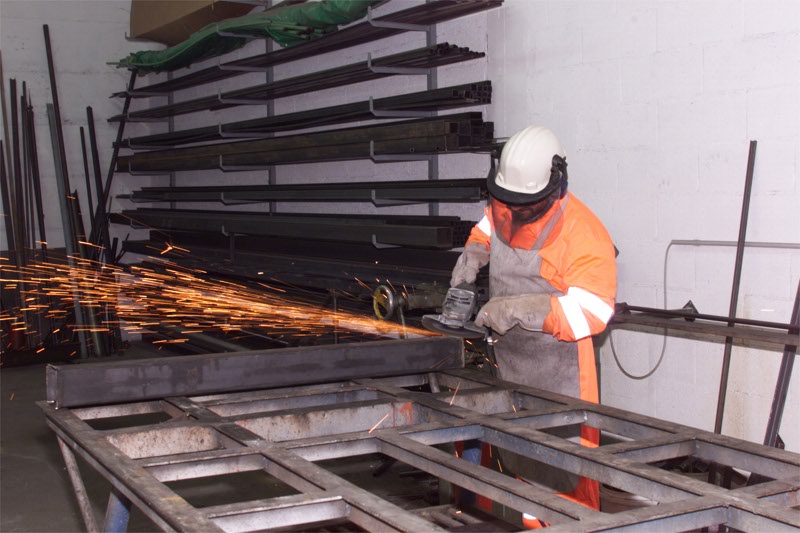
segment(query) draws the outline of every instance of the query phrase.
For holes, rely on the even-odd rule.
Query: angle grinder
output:
[[[484,338],[489,333],[487,329],[476,325],[471,320],[475,312],[477,300],[477,290],[475,285],[465,283],[457,287],[451,288],[447,291],[442,307],[441,315],[423,315],[422,324],[429,330],[447,335],[468,339]]]

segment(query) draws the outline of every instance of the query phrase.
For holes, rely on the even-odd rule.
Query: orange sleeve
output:
[[[616,271],[615,250],[610,237],[600,222],[589,212],[591,217],[567,235],[561,235],[563,247],[551,260],[547,267],[556,271],[548,279],[556,278],[564,296],[551,296],[551,311],[544,321],[543,330],[563,341],[574,341],[602,332],[613,314],[616,292]],[[546,268],[543,263],[543,276]]]

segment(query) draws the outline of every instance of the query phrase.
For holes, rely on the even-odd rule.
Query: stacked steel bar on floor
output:
[[[431,217],[418,216],[366,215],[277,214],[257,212],[153,209],[138,209],[112,214],[110,220],[114,223],[167,231],[192,231],[228,234],[263,235],[278,237],[359,243],[370,243],[377,245],[446,249],[463,246],[475,222],[463,221],[456,217],[435,216]]]
[[[150,85],[115,95],[123,97],[129,94],[135,97],[147,97],[196,86],[243,74],[261,68],[265,68],[346,48],[392,36],[409,30],[409,28],[393,26],[379,26],[383,23],[394,23],[424,25],[431,25],[501,6],[503,0],[435,0],[430,2],[347,27],[320,38],[305,43],[263,54],[224,63],[184,75],[171,80]]]
[[[530,513],[551,524],[552,531],[682,531],[722,525],[742,531],[800,531],[800,515],[794,507],[800,503],[800,455],[492,378],[487,373],[465,369],[461,342],[446,337],[253,352],[48,368],[48,402],[39,403],[57,436],[88,528],[95,531],[98,524],[75,463],[77,453],[113,484],[107,516],[125,517],[133,504],[164,530],[251,531],[291,526],[313,528],[316,522],[338,519],[367,530],[436,531],[453,524],[428,522],[437,513],[408,511],[332,473],[321,461],[379,453],[488,498],[515,511]],[[436,447],[442,444],[475,440],[544,462],[558,468],[649,499],[660,504],[611,514],[598,512],[497,471],[472,463]],[[244,472],[266,472],[298,493],[289,496],[195,508],[175,491],[173,482]],[[650,464],[683,456],[718,462],[763,475],[768,481],[731,491]],[[621,442],[594,448],[582,447],[543,430],[581,423],[624,438]],[[120,416],[121,428],[103,431],[91,428],[90,423]],[[126,418],[149,413],[168,420],[154,425]]]
[[[453,115],[370,126],[349,128],[271,138],[136,153],[117,158],[117,171],[139,173],[212,169],[236,170],[265,165],[372,158],[396,155],[489,151],[493,148],[493,123],[483,121],[480,113],[462,113]]]
[[[474,105],[484,105],[491,102],[491,81],[483,81],[437,89],[304,111],[165,133],[131,138],[123,141],[122,146],[137,149],[165,147],[193,143],[212,141],[232,137],[258,136],[262,134],[373,119],[377,117],[395,117],[403,112],[419,112],[438,111]]]
[[[372,80],[398,74],[393,69],[424,69],[437,67],[483,57],[484,53],[472,52],[468,49],[445,43],[337,68],[312,73],[245,88],[128,113],[127,120],[149,120],[207,110],[218,110],[244,104],[264,104],[267,100],[280,98]],[[110,121],[122,120],[122,115],[111,117]]]

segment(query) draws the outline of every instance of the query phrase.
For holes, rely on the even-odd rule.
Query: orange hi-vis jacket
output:
[[[540,272],[531,272],[532,277],[538,275],[549,283],[555,290],[550,299],[550,311],[543,323],[542,331],[560,341],[575,342],[577,350],[577,386],[571,390],[578,390],[581,399],[595,403],[599,402],[599,394],[592,336],[603,331],[613,314],[616,291],[616,273],[615,250],[612,240],[600,220],[571,193],[557,202],[544,217],[519,229],[511,236],[504,236],[513,249],[531,250],[550,219],[563,207],[563,212],[538,252],[541,259]],[[507,217],[512,215],[505,205],[494,201],[485,211],[485,216],[472,230],[468,243],[479,243],[491,250],[490,241],[497,221],[499,227],[510,227]],[[560,495],[599,510],[599,483],[582,477],[576,490]],[[597,446],[599,442],[599,431],[584,425],[581,430],[581,441],[584,446]],[[524,373],[519,375],[520,384],[536,386],[527,382]],[[565,393],[560,390],[549,388],[555,392]],[[527,357],[524,352],[516,357]],[[490,262],[495,259],[490,252]]]
[[[602,332],[613,314],[616,291],[616,269],[614,245],[606,229],[594,213],[569,192],[569,200],[560,219],[539,251],[542,261],[540,275],[565,296],[551,298],[551,313],[545,318],[543,330],[563,341],[577,341]],[[542,229],[557,210],[553,208],[545,216],[516,232],[510,246],[530,250]],[[490,236],[493,229],[491,206],[486,206],[484,217],[472,230],[467,243],[480,243],[490,249]]]

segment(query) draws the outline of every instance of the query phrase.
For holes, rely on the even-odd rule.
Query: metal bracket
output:
[[[274,135],[271,134],[257,133],[246,133],[226,132],[223,128],[223,124],[218,124],[218,133],[221,138],[238,138],[257,139],[270,138]]]
[[[154,176],[169,175],[169,172],[165,171],[147,171],[135,170],[129,162],[128,168],[125,172],[131,175],[135,176],[139,175],[144,176]]]
[[[373,189],[371,192],[371,202],[377,207],[397,206],[406,205],[415,205],[424,203],[428,202],[412,201],[402,200],[398,200],[386,198],[377,198],[377,191]]]
[[[375,109],[374,100],[371,95],[369,98],[369,109],[370,113],[377,117],[398,118],[427,118],[435,116],[435,113],[431,111],[420,111],[422,110],[415,111],[407,110],[409,111],[395,110],[387,110]]]
[[[370,159],[377,163],[386,162],[418,161],[430,161],[434,157],[430,154],[375,154],[374,145],[374,140],[370,140],[369,151]]]
[[[245,105],[266,105],[271,99],[261,99],[239,98],[227,98],[222,95],[221,89],[218,89],[217,99],[220,103],[224,104]]]
[[[226,200],[225,196],[225,192],[220,192],[220,202],[224,205],[240,205],[247,204],[262,203],[266,202],[255,200],[241,200],[234,199],[230,200]]]
[[[234,172],[247,171],[264,170],[268,170],[269,166],[267,165],[225,165],[222,154],[221,156],[220,154],[218,162],[218,169],[224,172]]]
[[[371,53],[367,53],[367,66],[370,71],[379,74],[395,74],[418,75],[428,75],[432,72],[432,68],[404,67],[378,66],[374,66]]]
[[[124,116],[124,121],[132,123],[160,123],[169,122],[170,118],[171,117],[132,117],[128,114],[129,115]]]
[[[367,10],[367,22],[374,27],[397,29],[408,31],[419,31],[428,32],[430,27],[429,25],[424,25],[386,21],[377,20],[373,18],[372,8],[370,5]]]
[[[378,242],[377,238],[375,234],[373,234],[371,238],[372,244],[375,248],[380,249],[397,248],[401,247],[398,245],[394,245],[382,243]]]
[[[151,150],[159,148],[174,148],[174,145],[168,145],[153,147],[155,146],[138,145],[132,144],[130,138],[126,140],[124,147],[131,150],[136,151],[147,150]]]
[[[135,230],[144,229],[154,229],[137,221],[136,221],[129,217],[128,221],[129,219],[128,226]]]

